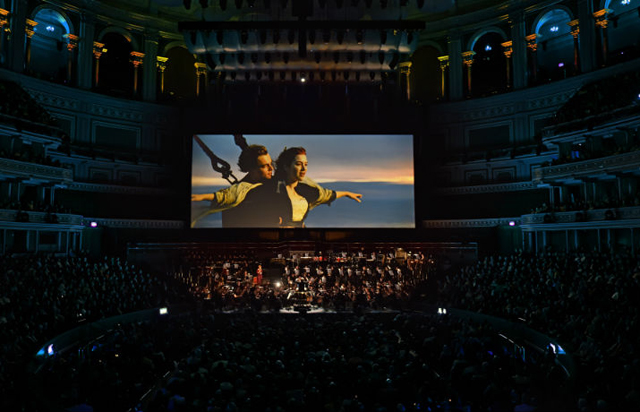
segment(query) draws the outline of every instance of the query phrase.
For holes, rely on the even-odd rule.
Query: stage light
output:
[[[54,353],[54,348],[53,344],[50,344],[47,348],[47,354],[50,356],[54,355],[55,351]]]
[[[277,281],[275,283],[274,281],[274,285],[276,288],[280,288],[281,286],[281,282]]]
[[[515,226],[516,224],[516,222],[514,221],[509,221],[509,226]]]
[[[559,62],[561,63],[558,63],[558,67],[560,68],[564,67],[564,63],[563,62]]]
[[[557,354],[566,354],[566,353],[563,348],[559,345],[556,345],[552,343],[549,343],[548,348],[551,349],[552,353]]]
[[[94,228],[98,226],[98,223],[94,221],[93,221],[91,222],[90,223],[90,227]]]
[[[162,315],[167,315],[168,313],[168,308],[166,307],[161,307],[163,308],[159,308],[159,314]]]

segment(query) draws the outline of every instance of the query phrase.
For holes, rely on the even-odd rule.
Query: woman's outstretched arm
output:
[[[336,199],[339,198],[344,197],[348,197],[360,203],[361,202],[362,194],[346,191],[336,191]]]

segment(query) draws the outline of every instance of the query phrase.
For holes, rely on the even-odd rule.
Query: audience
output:
[[[192,251],[162,280],[114,257],[96,261],[83,257],[36,256],[0,259],[0,322],[6,332],[1,339],[0,374],[1,410],[63,410],[80,404],[97,411],[141,410],[148,411],[311,411],[506,410],[637,410],[640,406],[638,382],[640,367],[636,340],[639,333],[640,260],[632,254],[588,253],[487,256],[473,265],[447,271],[440,269],[435,258],[418,253],[401,260],[387,253],[327,253],[323,256],[285,259],[261,259],[251,254],[224,255]],[[390,309],[408,309],[412,299],[505,318],[552,336],[577,360],[573,386],[556,363],[554,354],[528,351],[526,356],[486,324],[478,324],[458,317]],[[122,313],[184,301],[195,303],[186,315],[170,315],[153,321],[122,324],[90,342],[79,341],[76,349],[48,357],[34,369],[29,366],[37,349],[48,339],[77,325]],[[179,279],[196,299],[180,294]],[[293,306],[307,309],[291,314],[279,309]],[[312,308],[323,309],[323,313],[308,313]],[[39,396],[16,396],[35,392]]]
[[[19,410],[12,408],[2,408],[1,403],[12,399],[17,381],[11,378],[15,376],[24,376],[26,366],[35,353],[46,341],[63,332],[80,325],[107,317],[166,304],[168,297],[176,294],[167,285],[166,281],[153,276],[117,258],[106,258],[97,262],[84,256],[74,257],[58,257],[43,255],[19,257],[0,256],[0,322],[3,332],[0,341],[0,410]]]
[[[583,128],[589,129],[606,121],[622,116],[627,116],[639,110],[638,99],[640,92],[640,73],[635,71],[617,74],[594,82],[582,87],[556,114],[555,119],[556,126],[555,133],[562,133]]]
[[[640,410],[639,384],[640,362],[636,339],[640,334],[640,310],[637,298],[640,294],[640,262],[636,256],[627,253],[618,255],[593,252],[588,253],[545,253],[538,256],[519,254],[481,259],[476,265],[463,268],[457,273],[443,276],[437,281],[440,303],[509,319],[525,322],[529,327],[557,338],[567,352],[572,353],[577,359],[576,385],[581,399],[579,410]]]

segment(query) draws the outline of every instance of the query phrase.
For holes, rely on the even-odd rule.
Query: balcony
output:
[[[7,176],[19,178],[27,180],[38,180],[46,182],[56,182],[60,183],[65,182],[71,182],[73,177],[71,170],[63,168],[15,160],[4,158],[0,158],[0,176]]]
[[[536,183],[546,183],[580,179],[581,178],[591,178],[604,175],[612,175],[616,173],[627,172],[637,169],[640,165],[640,151],[634,151],[632,152],[595,159],[543,167],[533,171],[533,181]]]

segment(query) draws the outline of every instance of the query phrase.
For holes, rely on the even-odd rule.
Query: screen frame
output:
[[[186,228],[189,228],[189,232],[214,231],[222,231],[226,232],[235,231],[268,233],[273,232],[293,231],[298,234],[303,233],[326,232],[381,231],[414,231],[420,228],[418,189],[420,182],[417,166],[417,155],[419,151],[417,133],[404,130],[381,131],[369,132],[360,130],[330,131],[296,131],[278,132],[249,130],[241,132],[240,128],[231,130],[220,130],[192,133],[186,138],[187,142],[186,149],[188,156],[187,166],[188,170],[186,186],[190,192],[186,197]],[[193,189],[192,183],[193,179],[193,165],[194,135],[235,135],[240,134],[246,137],[248,143],[252,144],[250,136],[259,136],[282,135],[286,136],[307,135],[334,135],[347,136],[370,135],[400,135],[411,136],[411,145],[412,157],[410,166],[413,173],[412,198],[413,205],[413,227],[319,227],[288,228],[274,227],[265,228],[261,227],[209,227],[191,228],[192,214],[190,195]],[[235,165],[238,159],[223,159]],[[278,154],[272,155],[274,163]],[[244,174],[235,177],[241,179]]]

